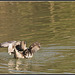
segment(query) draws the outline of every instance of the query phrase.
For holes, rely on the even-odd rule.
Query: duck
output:
[[[31,44],[28,49],[26,46],[26,42],[24,41],[10,41],[1,43],[0,44],[1,49],[3,47],[8,47],[8,51],[9,55],[14,54],[14,58],[32,58],[34,53],[38,51],[39,49],[40,51],[40,43],[36,42]]]

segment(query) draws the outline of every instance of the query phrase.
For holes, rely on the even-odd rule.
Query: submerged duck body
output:
[[[8,41],[10,42],[6,42],[0,43],[0,47],[8,47],[8,51],[9,55],[14,54],[14,58],[32,58],[34,53],[35,52],[39,50],[40,48],[40,43],[36,42],[30,45],[28,49],[26,46],[26,42],[24,41]]]

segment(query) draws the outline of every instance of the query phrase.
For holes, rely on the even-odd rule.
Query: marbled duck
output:
[[[34,53],[35,52],[39,50],[40,48],[40,43],[36,42],[30,45],[28,49],[26,46],[26,42],[24,41],[8,41],[10,42],[6,42],[0,43],[0,47],[8,47],[8,52],[10,56],[12,52],[13,55],[14,53],[14,58],[32,58]]]

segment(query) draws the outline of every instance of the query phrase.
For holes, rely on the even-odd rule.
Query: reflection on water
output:
[[[14,61],[15,60],[10,60],[8,63],[8,67],[9,73],[14,73],[14,69],[15,70],[19,72],[23,71],[21,70],[23,69],[19,66],[23,64],[21,60],[19,59],[16,60]],[[28,65],[28,64],[29,63],[25,64],[24,68],[25,67],[23,70],[28,71],[26,69]]]
[[[41,74],[46,73],[75,73],[75,37],[75,2],[0,2],[0,42],[10,41],[15,40],[25,40],[27,44],[28,48],[30,44],[37,41],[41,43],[41,50],[36,53],[35,53],[33,58],[31,59],[15,59],[14,60],[13,55],[8,55],[7,50],[7,48],[0,48],[0,73],[21,73],[30,74],[37,73]]]

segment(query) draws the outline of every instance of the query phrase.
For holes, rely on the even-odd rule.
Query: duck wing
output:
[[[33,53],[39,50],[40,48],[40,43],[36,42],[32,44],[29,46],[29,50],[32,54]]]
[[[22,55],[26,58],[32,58],[33,57],[33,53],[39,50],[40,48],[40,43],[36,42],[32,44],[28,47],[30,48],[25,49],[22,54],[24,54]]]
[[[9,43],[8,50],[9,55],[11,55],[11,53],[14,53],[14,48],[15,50],[17,46],[19,49],[20,43],[22,41],[17,41],[15,42]],[[19,51],[18,49],[17,51]]]
[[[0,47],[7,47],[11,44],[16,43],[16,41],[10,41],[6,42],[0,43]]]
[[[8,47],[8,52],[10,56],[12,52],[13,54],[14,52],[14,48],[19,45],[20,45],[20,42],[22,41],[10,41],[6,42],[0,43],[0,47],[4,48],[2,47]]]

